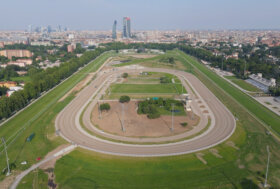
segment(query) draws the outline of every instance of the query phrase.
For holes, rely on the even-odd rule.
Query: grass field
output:
[[[54,121],[56,116],[75,96],[71,95],[61,102],[57,101],[79,82],[90,72],[97,70],[104,62],[106,60],[114,54],[110,53],[105,53],[79,71],[79,73],[74,75],[51,91],[43,97],[21,112],[2,126],[0,128],[0,137],[5,137],[7,144],[10,163],[16,163],[18,169],[23,170],[35,163],[37,157],[43,157],[50,151],[61,144],[66,143],[63,139],[55,135]],[[6,167],[6,161],[4,157],[2,143],[0,146],[0,168],[1,170]],[[35,134],[34,139],[30,142],[25,142],[27,137],[34,132]],[[28,165],[20,165],[21,161],[27,161]],[[4,175],[0,174],[0,180],[4,179]]]
[[[161,60],[168,57],[173,57],[177,58],[172,51],[167,51],[166,54],[162,55],[160,55],[150,58],[142,59],[138,59],[123,63],[114,66],[117,67],[127,66],[129,65],[138,64],[142,66],[156,68],[161,67],[159,68],[164,68],[175,69],[184,70],[185,68],[181,61],[175,60],[175,63],[173,64],[162,62]]]
[[[44,171],[40,169],[37,169],[33,171],[32,172],[22,179],[17,189],[28,189],[32,187],[34,189],[38,188],[39,189],[48,189],[48,185],[47,187],[48,181],[48,176]]]
[[[180,84],[181,82],[177,76],[170,74],[166,73],[152,72],[147,72],[147,75],[133,74],[135,75],[129,75],[127,79],[123,81],[123,83],[130,84],[160,84],[160,78],[163,77],[169,78],[171,82],[171,84],[173,79],[174,83]]]
[[[132,93],[133,94],[137,94],[135,93],[142,94],[180,94],[182,90],[182,85],[180,84],[112,84],[111,87],[111,92],[112,94],[117,93],[128,94],[128,95]],[[183,92],[186,93],[186,91],[183,87]]]
[[[241,79],[236,78],[238,77],[230,76],[226,76],[224,77],[230,80],[237,85],[243,89],[251,92],[262,92],[261,90],[254,86]]]
[[[17,77],[13,77],[12,76],[11,81],[22,82],[27,82],[31,80],[29,76],[21,76]]]

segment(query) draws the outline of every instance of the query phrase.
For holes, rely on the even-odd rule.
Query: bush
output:
[[[128,73],[123,73],[122,76],[123,78],[127,78],[128,77]]]
[[[160,83],[164,84],[165,83],[171,83],[171,79],[167,77],[161,77],[160,79]]]
[[[187,122],[183,122],[182,124],[181,122],[181,126],[185,127],[189,124]]]
[[[150,119],[155,119],[160,117],[160,116],[159,112],[154,112],[156,113],[151,113],[146,116]]]
[[[128,96],[121,96],[119,100],[119,102],[124,103],[129,102],[130,101],[130,97]]]
[[[106,111],[110,110],[110,105],[107,103],[102,104],[100,105],[100,109],[101,111],[106,110]]]

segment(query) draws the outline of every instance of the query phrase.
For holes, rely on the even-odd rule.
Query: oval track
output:
[[[94,151],[113,155],[146,157],[153,156],[165,156],[185,154],[194,152],[209,148],[219,144],[229,138],[234,131],[236,126],[234,117],[224,105],[210,92],[208,88],[197,79],[194,75],[181,71],[165,69],[145,68],[145,71],[160,72],[167,72],[179,76],[181,76],[187,79],[195,90],[205,101],[207,105],[211,110],[215,121],[212,128],[207,130],[207,131],[199,136],[192,139],[174,143],[164,144],[142,145],[130,144],[126,144],[108,141],[91,135],[82,129],[79,123],[81,113],[91,98],[93,94],[97,92],[104,84],[107,79],[114,74],[124,72],[130,70],[124,70],[111,72],[98,75],[96,79],[89,85],[82,90],[77,97],[60,112],[56,119],[56,129],[59,129],[61,136],[70,142],[76,144],[80,147]]]

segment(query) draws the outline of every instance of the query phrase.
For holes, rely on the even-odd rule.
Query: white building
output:
[[[265,92],[268,92],[270,86],[271,87],[275,87],[276,85],[276,79],[272,78],[269,80],[262,77],[262,73],[257,73],[259,74],[252,74],[248,77],[251,78],[246,80],[246,81],[251,84],[255,86]]]

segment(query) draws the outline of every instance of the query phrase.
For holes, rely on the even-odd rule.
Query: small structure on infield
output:
[[[185,110],[187,111],[191,111],[191,105],[192,99],[191,99],[189,94],[183,94],[182,93],[183,99],[185,102]]]

